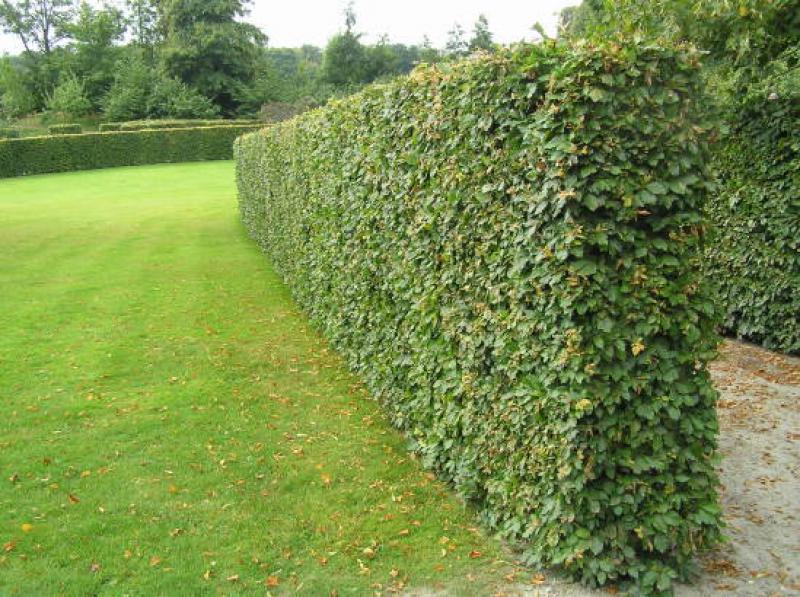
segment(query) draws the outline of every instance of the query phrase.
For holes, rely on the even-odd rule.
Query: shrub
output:
[[[589,585],[629,580],[645,593],[668,590],[673,579],[687,574],[693,552],[715,544],[721,536],[716,467],[716,396],[706,366],[716,350],[715,307],[699,273],[707,180],[703,126],[697,119],[697,52],[640,45],[568,46],[549,42],[476,58],[441,69],[421,67],[408,78],[376,87],[237,140],[235,149],[242,221],[287,281],[299,303],[364,380],[423,459],[481,511],[486,523],[523,545],[526,558],[537,565],[557,565]]]
[[[243,133],[253,131],[258,126],[250,125],[238,125],[149,131],[92,133],[64,136],[36,137],[0,141],[0,178],[44,173],[173,162],[231,159],[233,141]]]
[[[47,98],[46,106],[49,111],[73,118],[86,115],[91,109],[91,102],[87,97],[82,81],[78,79],[75,75],[68,75],[54,90],[51,96]]]
[[[82,134],[82,126],[79,124],[57,124],[48,126],[48,131],[50,135],[65,135]]]
[[[122,123],[115,122],[113,123],[101,123],[99,126],[99,132],[113,132],[121,130]]]
[[[20,137],[20,133],[19,129],[13,128],[0,128],[0,139],[11,139]]]
[[[720,142],[714,161],[720,181],[719,192],[710,203],[710,216],[715,224],[713,241],[708,244],[706,268],[709,278],[715,281],[725,308],[724,331],[772,348],[792,353],[800,352],[800,211],[800,50],[793,49],[772,67],[778,72],[765,77],[759,88],[752,91],[737,107],[737,126]]]

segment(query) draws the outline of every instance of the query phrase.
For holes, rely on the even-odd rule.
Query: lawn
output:
[[[377,406],[298,311],[285,287],[238,223],[232,162],[116,169],[0,181],[0,513],[0,594],[276,594],[347,595],[406,587],[481,593],[503,579],[502,550],[476,528],[476,517],[408,455],[403,438],[386,423]]]

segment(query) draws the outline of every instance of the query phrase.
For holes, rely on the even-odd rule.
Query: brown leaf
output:
[[[226,581],[227,580],[229,582],[237,582],[240,580],[240,576],[237,574],[227,577]]]
[[[480,551],[474,550],[469,553],[470,560],[471,559],[476,559],[481,557],[482,555],[482,553]]]
[[[16,547],[16,543],[12,541],[8,541],[10,542],[5,543],[3,547],[3,548],[5,552],[9,552],[13,551]]]
[[[73,494],[68,494],[68,499],[71,504],[77,504],[81,501]]]
[[[155,555],[150,558],[149,562],[151,567],[155,567],[160,565],[162,563],[162,559],[159,555]]]
[[[266,580],[264,581],[264,585],[268,587],[275,587],[279,585],[280,581],[278,577],[276,576],[268,576]]]

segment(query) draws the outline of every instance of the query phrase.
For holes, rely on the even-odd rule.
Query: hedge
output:
[[[698,118],[698,54],[690,48],[544,43],[440,67],[420,67],[410,77],[379,86],[239,139],[235,145],[241,216],[246,227],[290,285],[298,302],[362,378],[426,464],[454,485],[504,537],[518,541],[528,562],[541,566],[556,565],[587,584],[629,583],[644,594],[670,590],[673,579],[689,574],[693,552],[718,543],[721,525],[716,472],[716,396],[706,366],[715,353],[717,313],[700,267],[705,227],[704,202],[709,188],[704,125]]]
[[[48,127],[48,131],[50,135],[65,135],[82,134],[82,126],[79,124],[56,124]]]
[[[233,142],[237,137],[259,127],[252,125],[240,125],[131,132],[106,132],[64,136],[34,137],[0,141],[0,178],[44,173],[173,162],[231,159]]]
[[[247,119],[225,120],[215,119],[217,120],[150,120],[134,121],[118,123],[109,123],[120,127],[115,130],[131,131],[146,130],[167,129],[182,128],[204,126],[223,126],[249,124],[252,125],[259,124],[259,121],[252,119]]]
[[[21,135],[20,130],[16,128],[8,128],[0,127],[0,139],[19,138]]]
[[[717,283],[721,301],[726,307],[724,330],[731,334],[789,353],[800,353],[800,85],[783,89],[773,80],[765,88],[746,98],[738,113],[740,125],[730,132],[721,142],[714,161],[720,181],[720,192],[710,204],[710,215],[715,224],[715,239],[709,246],[706,268],[709,277]],[[800,64],[800,49],[795,60]]]

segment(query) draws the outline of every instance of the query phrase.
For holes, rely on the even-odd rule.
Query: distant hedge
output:
[[[246,119],[224,120],[217,119],[215,120],[147,120],[112,123],[107,123],[101,124],[101,130],[113,130],[132,131],[183,128],[191,128],[205,126],[226,126],[247,124],[252,125],[259,124],[259,121],[252,119]]]
[[[716,396],[705,364],[714,356],[716,311],[700,267],[705,226],[703,208],[708,186],[703,124],[698,121],[697,54],[689,49],[545,42],[438,68],[419,68],[410,77],[366,91],[237,140],[235,149],[242,221],[287,281],[299,303],[364,380],[423,459],[481,511],[487,523],[523,545],[527,559],[538,565],[559,565],[585,583],[629,582],[644,593],[668,591],[674,578],[686,575],[693,552],[713,545],[721,538],[716,467]]]
[[[50,135],[63,135],[82,134],[82,126],[79,124],[56,124],[48,127],[48,131]]]
[[[715,164],[720,181],[720,191],[710,205],[715,237],[709,245],[706,269],[710,278],[715,281],[726,309],[724,327],[726,332],[785,352],[800,353],[800,88],[782,89],[777,85],[765,85],[764,91],[754,93],[746,99],[738,120],[744,124],[733,130],[724,138],[715,154]]]
[[[4,139],[19,138],[21,135],[20,130],[16,128],[10,128],[0,127],[0,139]]]
[[[129,132],[107,132],[76,135],[33,137],[0,141],[0,178],[44,173],[173,162],[231,159],[233,142],[238,136],[256,129],[259,125],[224,126]]]

